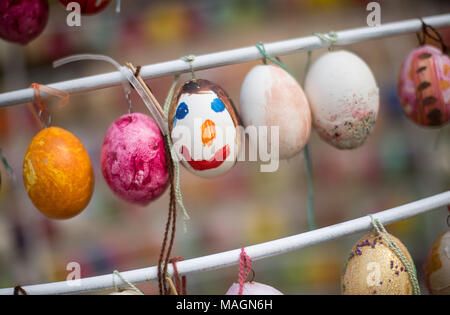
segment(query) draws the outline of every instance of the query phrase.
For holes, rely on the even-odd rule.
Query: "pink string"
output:
[[[245,251],[244,247],[242,247],[239,262],[240,260],[239,275],[239,290],[238,294],[241,295],[243,294],[243,289],[245,281],[246,280],[251,269],[252,261]]]

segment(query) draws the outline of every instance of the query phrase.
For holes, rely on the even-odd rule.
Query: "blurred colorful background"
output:
[[[0,93],[26,87],[35,82],[43,84],[115,70],[107,63],[87,61],[52,69],[53,60],[75,53],[93,53],[109,55],[122,64],[129,61],[142,65],[177,59],[190,54],[197,55],[253,45],[259,41],[268,42],[310,35],[315,32],[324,32],[366,26],[366,4],[371,1],[342,0],[194,0],[190,1],[124,0],[119,13],[115,13],[115,1],[97,15],[82,16],[80,28],[66,25],[67,10],[57,1],[51,1],[49,22],[43,33],[25,47],[0,40]],[[39,129],[26,105],[0,108],[0,147],[15,173],[13,181],[1,165],[2,185],[0,192],[0,288],[65,280],[67,263],[80,262],[83,277],[157,265],[169,203],[168,193],[146,207],[134,206],[119,199],[110,191],[100,171],[100,149],[108,126],[128,109],[122,87],[117,87],[71,96],[69,105],[59,109],[55,100],[47,102],[54,124],[73,132],[83,142],[89,153],[95,172],[95,191],[89,206],[77,217],[63,221],[48,219],[35,209],[23,188],[22,161],[28,144]],[[373,133],[362,147],[349,151],[340,151],[326,144],[313,132],[309,143],[313,166],[316,223],[320,228],[396,206],[448,190],[450,183],[450,125],[438,129],[419,127],[405,117],[398,100],[396,88],[399,68],[409,51],[418,45],[415,34],[358,43],[345,47],[364,59],[371,68],[380,88],[381,100],[379,116]],[[304,158],[300,155],[282,163],[276,173],[261,173],[257,162],[240,162],[224,176],[214,179],[198,178],[182,168],[181,185],[185,204],[191,217],[185,234],[179,216],[174,252],[174,256],[193,258],[308,231],[306,212],[307,188]],[[255,262],[256,281],[271,285],[286,294],[339,294],[341,271],[351,247],[362,235],[358,234]],[[430,246],[439,234],[447,230],[448,209],[441,209],[388,226],[387,230],[404,242],[414,259],[423,293],[428,293],[424,286],[422,266]],[[399,0],[381,2],[381,23],[450,12],[450,1]],[[223,294],[238,277],[238,266],[188,275],[188,294]],[[196,72],[197,76],[217,83],[226,89],[238,107],[240,86],[246,74],[258,61]],[[146,81],[161,103],[164,99],[174,78],[164,77]],[[299,77],[303,76],[306,52],[282,57],[283,62]],[[133,111],[149,113],[137,95],[132,94]],[[157,294],[157,283],[153,281],[137,286],[148,294]],[[438,30],[450,46],[450,28]],[[312,53],[313,61],[327,50],[318,50]]]

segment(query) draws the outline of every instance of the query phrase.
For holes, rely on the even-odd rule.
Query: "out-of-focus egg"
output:
[[[103,175],[110,188],[116,195],[125,200],[134,203],[144,205],[157,198],[166,190],[169,182],[169,176],[167,167],[166,154],[163,138],[158,126],[149,116],[139,113],[132,113],[121,116],[113,123],[109,127],[105,136],[101,153],[101,166]]]
[[[69,3],[74,2],[78,3],[80,5],[81,13],[81,14],[86,15],[90,15],[95,14],[101,11],[106,8],[106,6],[112,1],[110,0],[59,0],[66,8]]]
[[[23,180],[28,195],[35,206],[46,216],[57,219],[67,219],[79,214],[88,204],[92,196],[94,185],[94,177],[93,172],[88,154],[80,140],[67,130],[57,127],[50,127],[40,131],[32,140],[25,154],[23,165]]]
[[[45,27],[47,23],[49,12],[49,5],[47,0],[2,0],[0,3],[0,37],[6,40],[24,45],[25,45],[39,35]]]
[[[371,233],[365,235],[354,245],[345,265],[341,283],[342,294],[347,295],[411,295],[413,292],[409,276],[407,270],[401,261],[379,235]],[[413,261],[405,246],[395,237],[391,235],[390,236],[403,253],[413,267]]]
[[[232,101],[224,90],[219,86],[207,80],[193,80],[185,83],[180,89],[172,101],[169,116],[169,124],[171,135],[175,150],[185,167],[194,174],[204,177],[215,177],[223,174],[232,168],[236,162],[240,147],[240,137],[238,118]]]
[[[240,107],[242,120],[245,127],[252,126],[258,127],[265,126],[272,127],[277,126],[279,129],[279,150],[279,155],[280,159],[287,159],[292,157],[300,152],[306,144],[309,138],[311,130],[311,114],[308,101],[301,87],[295,79],[283,69],[277,66],[269,65],[257,65],[247,74],[243,82],[240,93]],[[258,132],[258,137],[267,137],[267,148],[270,150],[272,143],[271,137],[266,136],[271,134],[269,128],[267,133]],[[248,140],[252,141],[252,137]]]
[[[323,140],[339,149],[351,149],[361,146],[373,129],[377,116],[379,105],[379,91],[374,77],[370,69],[364,61],[356,55],[347,51],[338,51],[325,53],[315,61],[308,72],[305,83],[305,91],[310,103],[313,120],[313,125]]]
[[[242,295],[283,295],[283,293],[272,287],[261,283],[255,282],[248,282],[244,283]],[[226,295],[239,295],[239,287],[240,289],[239,283],[233,283],[232,285],[226,293]]]
[[[434,295],[450,295],[450,231],[447,231],[439,236],[430,249],[424,268],[426,285],[430,293]]]
[[[427,126],[437,126],[442,125],[450,120],[450,58],[438,49],[432,46],[425,45],[411,51],[406,58],[401,67],[399,76],[398,87],[398,92],[401,104],[406,115],[413,121],[420,125]]]

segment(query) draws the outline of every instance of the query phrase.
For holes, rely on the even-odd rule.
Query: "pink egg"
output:
[[[109,128],[105,136],[101,153],[101,166],[103,175],[110,188],[113,190],[116,195],[125,200],[134,203],[144,205],[157,198],[164,192],[168,185],[169,181],[164,143],[162,135],[157,125],[149,116],[139,113],[125,114],[115,121]]]
[[[45,27],[47,23],[49,12],[49,5],[47,0],[0,0],[0,37],[8,41],[18,43],[25,45],[39,35]]]
[[[272,287],[267,285],[256,282],[246,282],[244,285],[243,290],[243,294],[241,295],[283,295],[283,293]],[[239,293],[239,284],[237,283],[233,283],[233,284],[226,293],[226,295],[238,295]]]
[[[409,118],[418,124],[426,126],[435,126],[442,125],[449,121],[450,117],[450,59],[438,49],[429,45],[425,45],[411,51],[405,60],[401,68],[398,85],[398,93],[404,111]]]

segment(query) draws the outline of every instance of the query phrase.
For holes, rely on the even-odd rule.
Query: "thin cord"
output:
[[[117,276],[130,287],[139,294],[144,295],[144,293],[140,290],[132,283],[125,278],[118,270],[114,270],[113,273],[113,285],[115,290],[118,291],[119,291],[118,287],[115,280],[115,276]]]
[[[238,295],[242,295],[245,282],[247,278],[249,273],[252,268],[251,269],[252,264],[252,260],[245,251],[245,250],[244,246],[243,248],[242,246],[239,261],[240,261],[239,272],[239,288]]]
[[[193,67],[193,62],[195,59],[196,58],[195,55],[191,55],[193,54],[189,55],[180,58],[184,61],[189,63],[192,77],[192,78],[195,82],[197,80]]]
[[[313,33],[313,35],[317,37],[323,41],[329,44],[328,50],[331,51],[334,49],[334,45],[337,41],[338,40],[338,36],[336,32],[332,31],[331,32],[325,33]]]

